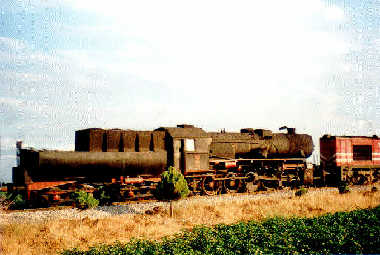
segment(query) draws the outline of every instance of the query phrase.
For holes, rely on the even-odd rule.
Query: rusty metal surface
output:
[[[34,160],[34,164],[27,165],[28,173],[32,179],[41,178],[77,177],[125,176],[137,176],[143,174],[158,175],[167,167],[167,154],[165,151],[159,152],[78,152],[56,151],[42,151],[40,152],[33,152]]]
[[[264,158],[285,157],[299,157],[306,158],[310,156],[313,150],[313,144],[311,136],[303,134],[291,134],[273,133],[268,130],[256,129],[242,129],[243,133],[208,133],[212,139],[212,142],[210,148],[211,154],[217,157],[236,158],[245,158],[249,157],[251,158],[260,157]]]
[[[116,129],[109,129],[107,130],[95,128],[80,130],[76,131],[75,142],[75,151],[81,151],[126,152],[162,151],[166,150],[165,143],[165,131],[139,131]]]
[[[332,136],[324,135],[320,140],[320,154],[321,164],[326,168],[332,167],[351,166],[365,166],[369,167],[371,166],[376,167],[380,167],[380,138],[376,137],[354,136]],[[369,148],[368,155],[363,155],[361,156],[367,156],[363,158],[355,154],[360,154],[360,151],[355,150],[356,146],[366,146]]]
[[[184,128],[180,127],[179,128],[167,127],[161,127],[155,130],[156,131],[165,131],[173,138],[206,138],[208,137],[208,133],[207,133],[203,130],[201,128],[189,127],[185,126]]]
[[[153,151],[153,141],[151,141],[152,135],[152,131],[137,131],[136,144],[136,151],[143,152],[149,151]]]
[[[119,152],[124,150],[122,134],[123,131],[120,129],[111,129],[105,131],[106,145],[103,147],[105,147],[105,151],[110,152]]]
[[[58,186],[71,183],[73,183],[76,181],[53,181],[49,182],[38,182],[27,184],[26,187],[27,191],[40,190],[47,188],[57,187]]]
[[[126,152],[135,152],[136,150],[136,131],[130,131],[132,130],[125,131],[125,129],[122,133],[123,143],[123,151]]]
[[[313,143],[311,135],[301,134],[274,134],[272,140],[271,146],[268,154],[275,156],[279,155],[296,156],[307,158],[312,154],[313,150]],[[265,140],[268,141],[270,140]]]
[[[105,131],[104,129],[96,128],[91,128],[89,129],[79,130],[75,132],[75,150],[78,151],[103,151],[104,147],[104,143],[103,138]]]
[[[166,150],[165,145],[165,132],[163,131],[156,131],[152,132],[152,139],[153,147],[153,151],[164,151]]]

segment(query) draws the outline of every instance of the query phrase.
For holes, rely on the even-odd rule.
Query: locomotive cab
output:
[[[197,128],[191,125],[179,125],[175,128],[167,127],[162,127],[155,130],[156,131],[166,131],[166,145],[168,156],[168,166],[172,166],[180,170],[185,175],[190,173],[207,171],[209,167],[209,148],[212,139],[208,137],[208,134],[200,128]]]

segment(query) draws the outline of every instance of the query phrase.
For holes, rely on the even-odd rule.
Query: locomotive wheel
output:
[[[188,180],[188,185],[189,189],[193,195],[194,194],[195,194],[201,191],[200,185],[201,186],[202,184],[200,179],[191,178],[193,179],[188,179],[187,182]]]
[[[363,185],[365,183],[366,179],[366,177],[360,174],[356,174],[352,176],[351,181],[353,185]]]
[[[257,191],[257,190],[259,186],[259,181],[258,174],[253,172],[250,172],[245,175],[247,178],[246,183],[246,187],[248,191],[249,192],[253,192]]]
[[[377,170],[373,172],[372,184],[373,183],[375,183],[379,181],[380,177],[380,172]]]
[[[228,176],[226,177],[230,179],[225,180],[225,192],[228,193],[234,193],[241,192],[243,184],[243,180],[239,179],[235,179],[236,176],[233,174],[226,175]]]
[[[202,179],[201,187],[202,191],[203,194],[208,195],[213,195],[217,194],[221,186],[218,182],[214,180],[212,176],[207,176]]]
[[[265,184],[264,180],[258,180],[258,184],[257,191],[267,191],[268,189],[268,188]]]

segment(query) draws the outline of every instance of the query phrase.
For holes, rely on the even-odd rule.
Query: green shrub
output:
[[[26,206],[26,202],[23,198],[21,194],[18,194],[16,195],[12,198],[13,202],[10,207],[12,209],[24,209]]]
[[[95,199],[91,193],[88,193],[84,191],[77,191],[73,193],[72,192],[71,197],[75,204],[75,206],[81,209],[93,208],[94,207],[98,206],[99,202],[97,199]]]
[[[98,200],[100,205],[107,205],[111,204],[111,196],[109,191],[106,187],[102,186],[100,186],[94,193],[94,197]]]
[[[0,191],[0,200],[4,200],[8,198],[8,194],[5,192]]]
[[[350,192],[350,190],[347,183],[345,182],[341,182],[338,186],[339,193],[342,194]]]
[[[296,191],[295,194],[297,196],[301,196],[305,195],[308,191],[308,189],[302,187]]]
[[[22,195],[17,193],[12,193],[0,192],[0,204],[3,210],[4,209],[22,209],[26,208],[26,201],[24,200]]]
[[[8,199],[8,194],[5,192],[0,192],[0,210],[4,210],[8,209],[9,205],[10,205],[10,201]]]
[[[188,196],[190,192],[186,181],[184,177],[178,170],[173,167],[169,167],[167,171],[164,171],[161,175],[161,180],[158,184],[155,191],[153,193],[156,198],[162,200],[174,200],[182,198]]]

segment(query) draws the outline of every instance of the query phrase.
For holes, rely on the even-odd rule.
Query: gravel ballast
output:
[[[163,210],[167,210],[169,207],[169,202],[161,202],[153,201],[151,202],[140,202],[120,205],[104,206],[99,206],[95,208],[86,210],[82,210],[75,208],[51,209],[53,208],[37,210],[39,209],[16,211],[0,211],[0,224],[19,223],[34,223],[59,219],[82,219],[86,218],[93,219],[98,219],[111,217],[116,215],[137,214],[144,214],[158,207]],[[287,198],[294,195],[294,190],[282,190],[278,191],[248,194],[230,194],[215,196],[196,196],[181,200],[176,202],[176,206],[181,206],[185,207],[190,203],[195,203],[199,201],[210,202],[212,203],[245,200],[276,199],[283,198]],[[337,188],[322,188],[318,189],[312,189],[308,191],[317,193],[322,192],[337,192]],[[354,189],[362,190],[364,187],[355,187]]]

